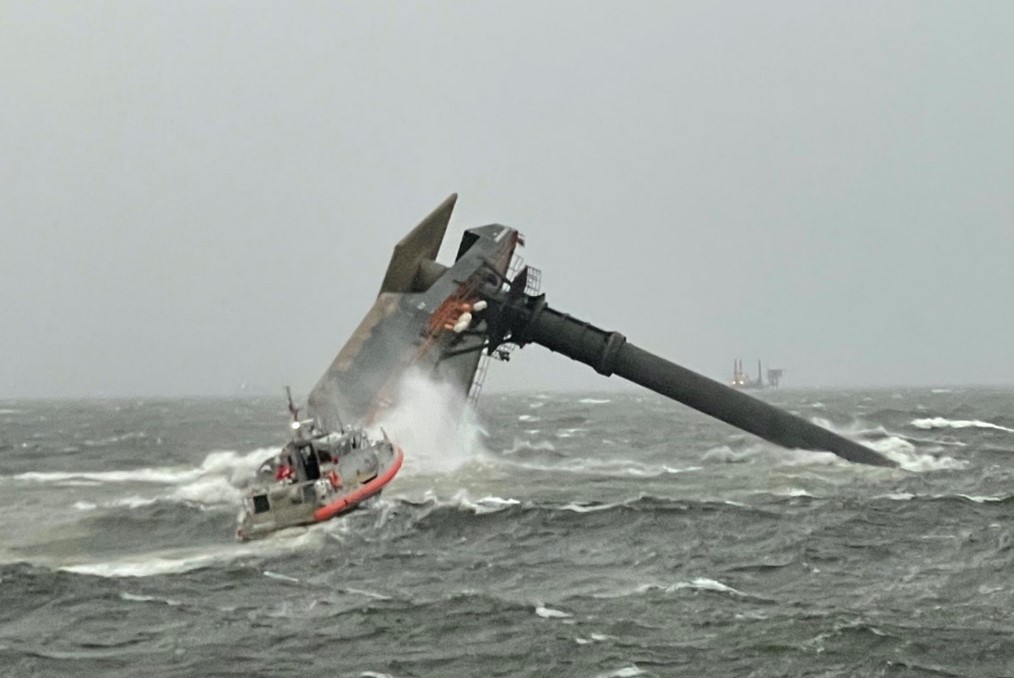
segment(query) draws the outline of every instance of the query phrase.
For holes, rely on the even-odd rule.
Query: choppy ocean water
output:
[[[782,450],[649,393],[522,393],[484,396],[478,424],[443,449],[406,446],[407,465],[377,503],[344,519],[248,544],[232,540],[241,480],[286,439],[282,400],[0,401],[0,676],[236,676],[269,675],[408,676],[1014,676],[1014,389],[922,389],[865,391],[781,390],[760,396],[881,450],[902,464],[898,470],[853,466],[826,454]]]

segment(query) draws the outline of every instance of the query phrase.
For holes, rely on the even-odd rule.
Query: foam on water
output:
[[[942,417],[933,417],[929,418],[916,419],[911,422],[912,426],[924,430],[947,428],[959,429],[972,428],[989,429],[1007,432],[1014,433],[1014,429],[999,425],[991,422],[979,420],[952,420]]]
[[[171,501],[185,503],[192,503],[208,506],[222,504],[239,504],[243,495],[243,491],[227,478],[220,476],[211,476],[198,479],[181,486],[165,498]]]
[[[879,439],[868,441],[861,441],[861,443],[897,463],[899,467],[907,471],[920,472],[946,470],[959,470],[967,467],[968,462],[948,456],[928,454],[919,451],[910,439],[892,433],[882,426],[870,428],[857,421],[850,426],[837,426],[824,418],[812,418],[813,423],[851,440],[864,435],[878,435]],[[947,445],[947,441],[940,441],[940,445]]]
[[[472,512],[477,515],[493,513],[505,510],[512,507],[521,505],[521,501],[513,498],[506,498],[490,495],[477,499],[472,499],[467,489],[460,489],[449,499],[442,499],[432,490],[427,490],[422,497],[421,503],[429,504],[441,508],[455,508],[459,510]]]
[[[589,504],[573,502],[560,506],[559,510],[575,512],[576,513],[587,513],[608,510],[624,505],[622,502],[618,502],[601,504]]]
[[[389,596],[379,593],[367,590],[350,587],[347,587],[340,590],[348,593],[378,600],[392,600],[391,596]]]
[[[131,483],[174,487],[171,492],[145,496],[134,494],[104,501],[78,500],[71,505],[76,511],[91,511],[99,508],[110,509],[122,508],[137,509],[161,501],[209,507],[238,504],[242,498],[242,489],[264,460],[277,452],[277,448],[259,448],[243,454],[230,451],[217,451],[209,453],[198,467],[153,467],[130,470],[102,471],[27,472],[13,477],[15,481],[54,484],[62,486],[86,486],[95,487]],[[176,568],[188,569],[188,564],[163,563],[160,567],[173,572]]]
[[[958,496],[969,501],[976,503],[997,503],[1006,501],[1009,497],[1001,496],[975,495],[959,494]]]
[[[181,602],[173,599],[163,598],[152,596],[132,594],[128,592],[122,592],[118,595],[122,600],[132,602],[151,602],[158,603],[175,607],[183,604]]]
[[[646,672],[634,664],[632,664],[606,674],[599,674],[598,678],[633,678],[637,676],[646,675]]]
[[[672,592],[684,589],[689,589],[710,591],[730,594],[738,596],[745,596],[746,594],[738,590],[728,586],[714,579],[700,577],[688,582],[684,581],[678,582],[665,588],[666,592]]]
[[[813,494],[802,488],[789,487],[772,491],[772,495],[793,498],[798,498],[802,497],[811,498],[817,498]]]
[[[787,449],[761,442],[756,443],[745,448],[736,450],[726,445],[711,448],[702,457],[702,461],[725,463],[748,463],[759,459],[774,464],[785,466],[813,465],[826,466],[845,464],[844,460],[829,452]]]
[[[917,497],[915,494],[908,492],[896,492],[875,496],[874,499],[885,499],[893,501],[909,501]]]
[[[175,558],[158,556],[126,558],[114,561],[65,566],[60,569],[68,572],[114,578],[125,577],[144,577],[187,572],[227,559],[226,553],[206,553],[197,555]]]
[[[576,428],[568,428],[560,429],[555,433],[556,437],[561,438],[567,438],[574,437],[576,434],[585,432],[589,429],[585,428],[578,427]]]
[[[546,619],[558,619],[571,618],[573,615],[564,611],[548,607],[539,601],[535,608],[535,614]]]
[[[266,458],[278,452],[278,448],[259,448],[243,454],[232,451],[216,451],[209,453],[198,467],[145,467],[127,470],[103,471],[74,471],[28,472],[12,476],[15,481],[61,484],[69,484],[83,481],[89,483],[138,483],[172,485],[181,485],[203,481],[210,477],[219,477],[234,485],[241,485],[244,480],[253,476],[256,469]]]
[[[469,510],[479,515],[498,512],[521,504],[520,500],[512,498],[506,498],[490,495],[474,500],[471,499],[467,490],[461,490],[454,495],[451,501],[452,504],[463,510]]]
[[[276,533],[269,539],[243,544],[236,543],[195,549],[183,549],[137,554],[108,561],[67,564],[59,567],[62,571],[112,578],[135,577],[148,577],[169,574],[178,574],[255,555],[261,557],[295,552],[311,548],[319,548],[325,534],[323,530],[310,528],[300,530]]]
[[[539,472],[554,473],[560,472],[573,474],[619,476],[643,478],[651,478],[667,475],[686,473],[703,470],[699,465],[680,468],[666,465],[650,465],[636,460],[617,458],[606,459],[596,458],[566,458],[557,462],[542,459],[542,463],[515,461],[508,458],[500,458],[497,463]]]
[[[937,456],[918,452],[916,446],[904,439],[896,436],[891,436],[867,443],[867,446],[895,462],[905,471],[919,472],[949,470],[959,470],[967,467],[969,462],[965,460],[959,460],[949,456]]]
[[[265,570],[262,574],[266,577],[274,579],[291,583],[300,583],[300,580],[294,577],[275,572],[269,570]]]
[[[504,454],[511,455],[523,450],[544,451],[552,452],[556,449],[552,442],[545,440],[523,440],[515,437],[512,447],[503,451]]]

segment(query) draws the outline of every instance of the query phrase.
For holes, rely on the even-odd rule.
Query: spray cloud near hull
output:
[[[482,455],[485,450],[483,437],[476,413],[457,384],[438,378],[418,368],[405,371],[398,386],[395,404],[382,414],[370,428],[377,433],[385,432],[408,452],[403,471],[403,475],[433,475],[453,473]]]

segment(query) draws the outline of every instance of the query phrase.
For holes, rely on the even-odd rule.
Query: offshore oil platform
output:
[[[435,261],[458,196],[452,194],[396,245],[376,301],[308,396],[308,411],[319,431],[342,431],[343,421],[368,426],[395,404],[399,384],[408,370],[419,369],[473,397],[479,394],[489,359],[508,360],[513,350],[535,343],[589,366],[604,376],[616,375],[785,448],[829,451],[852,462],[891,467],[896,464],[873,450],[733,388],[703,376],[638,347],[619,332],[604,330],[551,307],[539,289],[540,271],[524,265],[516,251],[525,241],[516,229],[495,223],[465,230],[452,264],[443,265]]]
[[[729,385],[738,389],[762,389],[768,387],[778,387],[781,379],[785,371],[783,368],[769,368],[767,371],[767,381],[765,382],[762,377],[762,368],[760,359],[757,363],[757,378],[752,380],[743,368],[742,359],[734,360],[733,375]]]

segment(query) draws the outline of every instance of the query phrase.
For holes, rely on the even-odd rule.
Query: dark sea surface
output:
[[[478,422],[452,432],[438,406],[392,425],[407,454],[406,466],[378,502],[345,518],[247,543],[233,540],[240,488],[260,461],[285,442],[287,414],[282,399],[0,402],[0,675],[7,676],[858,676],[1014,676],[1014,390],[924,389],[865,391],[779,390],[759,396],[881,450],[902,464],[902,469],[862,468],[827,454],[781,450],[662,398],[644,392],[485,395]]]

